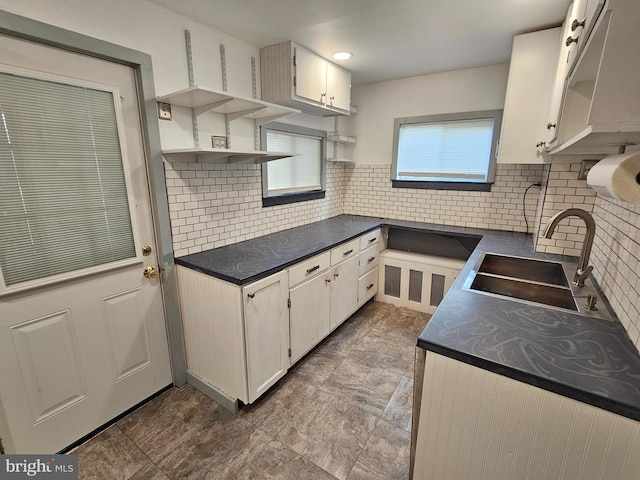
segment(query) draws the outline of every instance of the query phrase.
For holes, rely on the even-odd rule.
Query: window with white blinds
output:
[[[44,278],[128,259],[136,256],[114,101],[114,92],[0,72],[0,268],[5,286],[9,287]]]
[[[495,154],[501,119],[501,111],[490,111],[396,119],[394,137],[394,160],[393,164],[394,180],[413,182],[493,183],[495,171]]]
[[[263,149],[270,151],[295,153],[295,156],[267,162],[263,167],[263,197],[289,196],[297,194],[324,191],[324,164],[323,160],[325,148],[326,132],[280,123],[271,123],[263,128]]]

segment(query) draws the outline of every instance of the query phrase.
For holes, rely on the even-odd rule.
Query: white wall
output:
[[[542,180],[543,168],[538,165],[498,165],[492,192],[471,192],[392,188],[390,167],[392,160],[394,118],[471,111],[503,109],[509,65],[501,64],[486,67],[467,69],[353,87],[353,103],[358,105],[359,113],[344,122],[347,132],[358,137],[352,156],[356,161],[355,168],[351,169],[345,202],[345,213],[378,216],[450,225],[519,231],[525,231],[527,227],[522,214],[522,197],[527,186]],[[539,190],[534,189],[525,198],[530,232],[533,227]]]
[[[222,72],[220,58],[220,44],[225,44],[228,92],[237,96],[252,97],[251,57],[255,58],[258,78],[257,93],[260,98],[259,71],[259,49],[211,28],[188,19],[144,0],[0,0],[0,9],[103,40],[150,54],[152,58],[156,93],[159,96],[189,87],[184,30],[189,29],[191,34],[195,84],[202,87],[222,91]],[[191,113],[189,109],[173,106],[173,121],[160,121],[162,149],[185,148],[194,147],[192,131]],[[231,131],[232,148],[244,150],[253,150],[255,146],[253,122],[245,118],[232,122]],[[204,115],[199,118],[201,144],[207,146],[211,135],[225,135],[224,119],[219,115]],[[294,122],[303,124],[324,125],[324,120],[309,119],[307,115],[298,115]]]
[[[186,52],[184,45],[184,29],[190,29],[192,34],[194,66],[196,83],[208,88],[221,89],[219,43],[225,43],[228,63],[229,92],[251,97],[251,70],[250,59],[253,54],[259,62],[259,53],[257,48],[178,15],[156,5],[142,0],[0,0],[0,9],[134,49],[150,54],[153,58],[156,93],[160,95],[188,87]]]
[[[352,90],[352,104],[357,105],[359,112],[345,123],[349,134],[357,136],[357,143],[353,150],[353,157],[357,163],[378,164],[392,162],[393,123],[395,118],[401,117],[484,110],[502,109],[504,105],[508,73],[508,63],[479,68],[475,68],[356,86]]]

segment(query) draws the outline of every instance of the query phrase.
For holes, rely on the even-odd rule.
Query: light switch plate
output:
[[[158,102],[158,113],[159,119],[166,120],[171,120],[172,118],[171,108],[171,104],[167,103]]]
[[[586,180],[589,170],[600,160],[584,160],[581,162],[581,166],[578,177],[578,180]]]

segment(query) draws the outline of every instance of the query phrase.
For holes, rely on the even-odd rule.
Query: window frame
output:
[[[393,146],[391,174],[392,188],[398,188],[428,189],[470,191],[491,191],[491,186],[495,180],[495,176],[503,111],[502,109],[465,112],[394,118]],[[462,120],[474,120],[492,118],[494,123],[489,162],[486,182],[448,181],[402,180],[397,180],[397,164],[399,133],[401,126],[406,124],[439,123]]]
[[[77,87],[96,90],[110,94],[112,98],[122,165],[133,240],[134,255],[123,259],[54,274],[13,284],[7,285],[0,265],[0,297],[26,292],[38,288],[54,286],[67,281],[73,280],[100,273],[104,273],[137,264],[142,262],[140,234],[138,213],[132,199],[132,179],[130,173],[131,169],[126,142],[126,135],[120,95],[120,91],[117,87],[83,79],[75,79],[57,74],[28,69],[4,64],[0,64],[0,71],[6,74]]]
[[[281,205],[325,198],[326,194],[326,169],[327,131],[316,129],[280,122],[269,122],[260,126],[260,138],[262,150],[267,151],[267,131],[269,130],[298,135],[321,138],[320,167],[320,178],[321,190],[311,190],[300,192],[271,195],[268,194],[268,167],[270,162],[266,162],[262,164],[262,201],[263,207],[267,207]]]

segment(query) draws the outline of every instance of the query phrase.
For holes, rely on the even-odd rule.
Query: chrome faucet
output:
[[[550,239],[552,236],[556,227],[561,220],[570,216],[576,216],[580,218],[585,222],[587,230],[583,243],[578,266],[573,279],[573,284],[579,286],[584,286],[585,280],[594,267],[588,265],[596,228],[595,222],[592,216],[584,210],[575,208],[571,208],[562,211],[553,216],[549,221],[543,233],[544,237]]]

